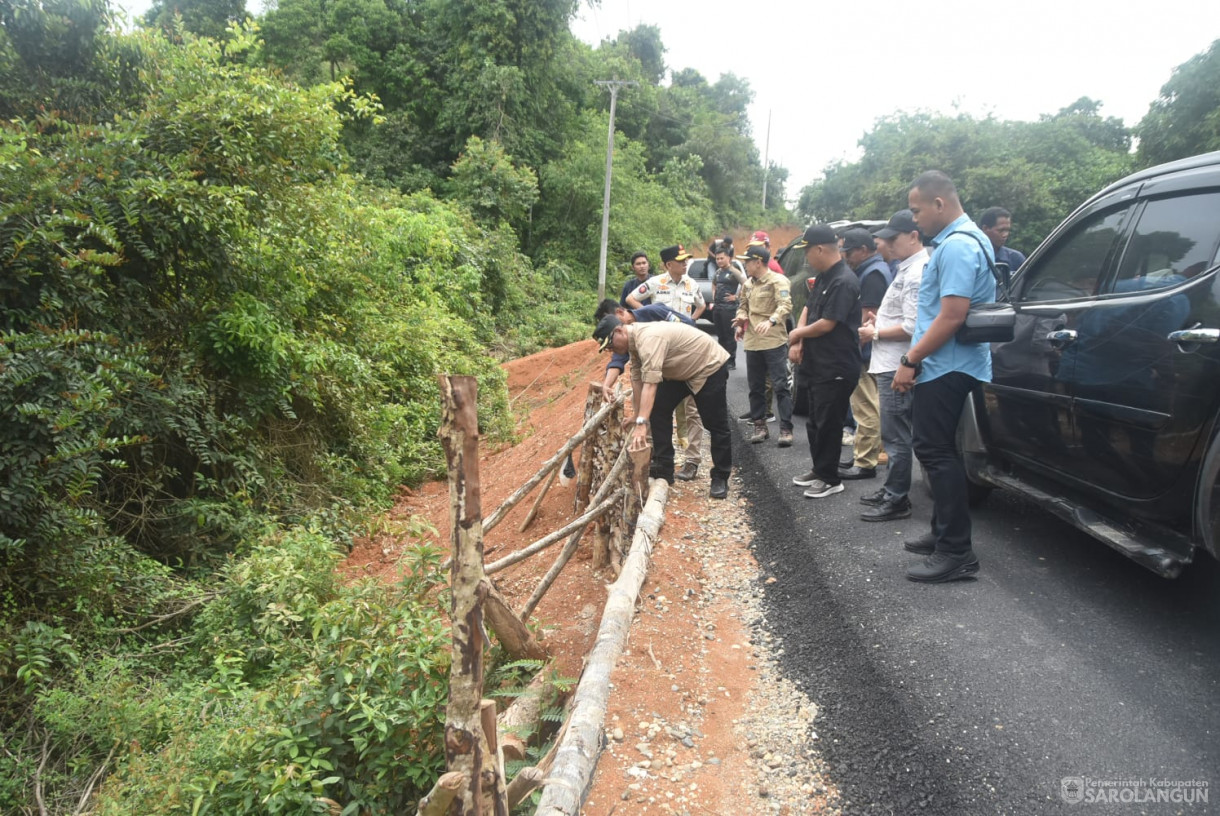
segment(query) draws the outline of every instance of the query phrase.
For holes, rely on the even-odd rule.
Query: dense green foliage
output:
[[[1220,40],[1215,40],[1207,51],[1195,56],[1177,68],[1135,130],[1139,140],[1139,157],[1145,167],[1208,151],[1220,150]]]
[[[35,777],[52,812],[69,812],[103,772],[115,772],[97,795],[101,812],[316,812],[332,799],[351,812],[398,812],[434,778],[445,660],[438,607],[428,581],[395,588],[337,585],[334,569],[340,548],[398,486],[442,473],[437,373],[473,374],[480,382],[480,421],[489,440],[507,438],[512,427],[498,357],[585,335],[560,309],[534,315],[527,294],[550,284],[521,252],[510,224],[536,196],[531,174],[511,174],[488,194],[505,220],[477,223],[473,193],[499,172],[497,162],[455,178],[455,202],[372,187],[344,170],[343,123],[375,121],[376,103],[337,83],[295,89],[259,66],[253,33],[233,31],[222,47],[177,28],[172,36],[109,33],[105,6],[86,0],[58,0],[6,8],[0,46],[6,121],[0,127],[0,689],[0,800],[32,809]]]
[[[860,141],[865,153],[859,162],[828,167],[824,179],[803,189],[797,211],[810,220],[861,218],[884,219],[905,205],[909,182],[926,169],[941,169],[955,180],[967,211],[976,214],[989,206],[1002,205],[1013,212],[1015,228],[1009,245],[1028,253],[1068,212],[1099,188],[1132,170],[1135,164],[1130,152],[1130,136],[1120,120],[1100,117],[1095,101],[1084,98],[1057,113],[1032,123],[922,114],[903,114],[881,119]]]
[[[821,179],[802,189],[797,211],[805,220],[884,219],[905,205],[908,184],[923,170],[941,169],[956,181],[967,212],[976,214],[991,206],[1003,206],[1014,213],[1014,229],[1009,245],[1028,253],[1079,204],[1102,187],[1139,168],[1220,149],[1220,40],[1176,69],[1138,126],[1130,130],[1117,118],[1100,116],[1100,103],[1085,97],[1052,115],[1045,115],[1035,122],[1002,121],[992,118],[906,113],[881,118],[859,143],[864,153],[858,162],[832,164]],[[1139,150],[1131,152],[1136,136]]]

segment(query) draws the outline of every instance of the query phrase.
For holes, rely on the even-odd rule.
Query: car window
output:
[[[1112,251],[1124,218],[1130,209],[1129,205],[1091,215],[1075,225],[1070,233],[1062,237],[1045,253],[1038,258],[1036,265],[1024,269],[1018,298],[1020,302],[1035,302],[1074,299],[1093,295],[1097,290],[1098,279],[1104,271],[1107,258]]]
[[[1173,286],[1197,275],[1215,264],[1220,235],[1220,191],[1178,196],[1149,201],[1140,216],[1138,223],[1126,248],[1115,279],[1108,291],[1114,292],[1145,291]]]

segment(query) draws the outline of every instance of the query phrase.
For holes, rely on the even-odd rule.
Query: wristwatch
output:
[[[646,425],[650,422],[647,418],[640,416],[635,419],[635,425],[640,426]]]
[[[906,354],[903,354],[900,359],[900,364],[906,367],[913,369],[916,377],[919,376],[922,370],[922,362],[914,362],[910,361]]]

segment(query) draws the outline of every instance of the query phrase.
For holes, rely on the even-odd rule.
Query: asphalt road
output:
[[[927,530],[931,506],[916,475],[913,517],[898,522],[863,523],[858,497],[879,487],[880,480],[848,482],[846,492],[824,499],[806,499],[790,479],[810,467],[802,417],[796,417],[796,445],[778,450],[774,438],[758,446],[743,441],[749,424],[734,422],[736,477],[729,488],[751,499],[756,557],[774,582],[766,585],[769,630],[783,639],[783,665],[822,710],[815,727],[821,749],[843,794],[846,814],[1121,814],[1220,813],[1220,567],[1209,558],[1200,559],[1175,581],[1162,579],[1017,497],[995,491],[974,514],[973,539],[982,567],[978,579],[935,586],[908,582],[903,571],[917,557],[902,551],[901,542]],[[744,354],[739,352],[738,370],[729,377],[729,406],[733,417],[747,408]],[[1070,804],[1060,792],[1065,780],[1080,779],[1071,788],[1086,800]]]

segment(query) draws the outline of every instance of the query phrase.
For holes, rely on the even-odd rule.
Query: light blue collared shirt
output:
[[[943,229],[933,240],[934,250],[922,276],[915,329],[912,345],[918,343],[940,311],[941,299],[947,296],[968,297],[972,305],[995,302],[996,284],[987,261],[995,257],[989,240],[965,213]],[[992,376],[990,344],[962,344],[955,336],[923,360],[923,370],[917,381],[924,384],[953,371],[963,372],[980,381],[989,382]],[[950,235],[954,232],[967,232],[971,235]],[[976,234],[980,242],[969,236]]]

